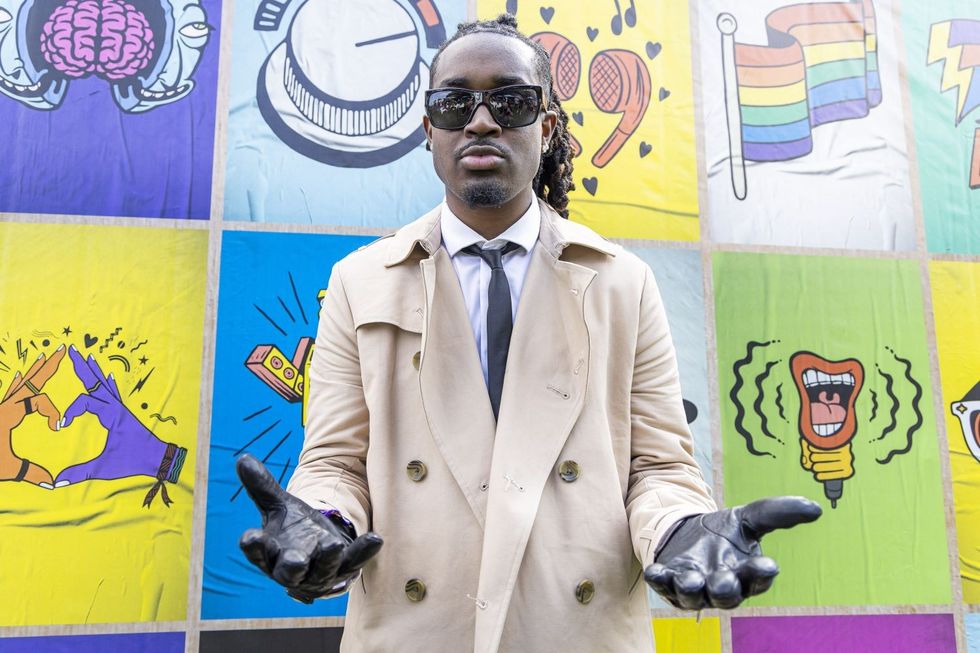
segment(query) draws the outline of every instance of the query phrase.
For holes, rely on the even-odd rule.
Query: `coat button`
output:
[[[405,588],[405,592],[408,599],[413,602],[419,602],[423,600],[426,595],[426,588],[425,584],[421,579],[413,578],[406,582]]]
[[[578,584],[575,591],[575,595],[578,602],[584,605],[590,603],[595,594],[595,587],[593,581],[585,579]]]
[[[419,351],[413,355],[412,360],[412,364],[415,370],[419,370],[420,368],[421,352]]]
[[[406,472],[409,479],[415,482],[419,482],[423,480],[427,473],[427,469],[424,463],[418,460],[413,460],[407,464]]]
[[[562,480],[570,483],[575,481],[579,477],[580,467],[578,463],[572,460],[565,460],[559,465],[558,472]]]

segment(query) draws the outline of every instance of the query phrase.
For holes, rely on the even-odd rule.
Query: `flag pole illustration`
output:
[[[944,62],[940,88],[943,93],[955,89],[957,93],[955,125],[959,125],[965,117],[980,105],[980,80],[974,72],[980,64],[980,20],[956,19],[932,24],[926,65]],[[970,189],[980,188],[980,127],[974,131],[974,142],[972,160],[970,168]]]
[[[730,13],[719,14],[717,25],[722,37],[722,62],[733,191],[740,201],[747,196],[746,161],[763,162],[787,161],[807,156],[813,149],[813,128],[826,123],[862,118],[882,102],[882,89],[878,68],[876,18],[872,0],[853,0],[848,2],[822,2],[790,5],[774,9],[765,19],[769,43],[763,45],[740,43],[735,40],[737,22]]]

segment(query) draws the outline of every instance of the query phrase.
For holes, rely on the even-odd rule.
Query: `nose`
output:
[[[494,119],[488,108],[485,104],[480,104],[476,109],[473,115],[464,130],[467,135],[476,136],[499,135],[501,131],[501,127]]]

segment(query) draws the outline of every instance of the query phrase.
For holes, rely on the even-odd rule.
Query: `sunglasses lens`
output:
[[[493,92],[490,96],[488,102],[492,114],[495,119],[502,127],[509,128],[523,127],[531,124],[535,121],[540,110],[540,105],[537,94],[533,88],[516,88]]]
[[[469,92],[461,90],[435,90],[428,95],[426,105],[426,112],[433,126],[440,129],[459,129],[465,126],[469,119],[475,102],[475,96]]]

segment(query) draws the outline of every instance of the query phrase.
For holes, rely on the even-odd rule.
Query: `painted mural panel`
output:
[[[210,206],[221,3],[217,0],[0,0],[0,135],[5,163],[0,167],[0,212],[43,213],[198,219],[208,219]]]
[[[265,653],[271,651],[306,651],[320,653],[338,653],[340,649],[340,641],[343,629],[335,627],[309,627],[290,629],[207,631],[202,632],[200,638],[200,653],[227,653],[231,651],[238,653]]]
[[[968,653],[980,653],[980,614],[972,613],[964,615],[964,626],[968,648]]]
[[[137,653],[184,653],[184,633],[172,633],[121,634],[115,635],[89,635],[5,638],[0,647],[5,653],[110,653],[114,652]]]
[[[233,465],[240,454],[249,453],[263,461],[284,486],[294,469],[303,443],[307,391],[305,379],[316,333],[319,308],[333,264],[358,247],[373,240],[363,237],[237,232],[223,234],[211,433],[202,612],[203,619],[218,619],[303,616],[342,616],[346,610],[346,596],[307,606],[291,598],[245,558],[237,543],[244,530],[260,526],[260,513],[244,491]]]
[[[224,219],[233,220],[383,227],[405,224],[440,203],[444,188],[434,173],[422,130],[424,92],[429,86],[429,65],[438,47],[466,16],[466,0],[366,0],[354,3],[331,0],[248,0],[236,6],[231,71]]]
[[[907,50],[910,92],[916,137],[916,146],[928,247],[933,252],[980,253],[980,125],[976,124],[980,116],[980,75],[975,74],[980,64],[980,8],[976,4],[953,0],[938,0],[934,2],[903,3],[904,34]]]
[[[871,651],[894,653],[957,653],[952,614],[911,614],[907,615],[885,615],[733,618],[732,623],[732,653],[781,653],[791,650],[795,653],[867,653]]]
[[[980,308],[976,299],[980,296],[980,263],[952,263],[932,261],[930,271],[945,420],[953,485],[959,564],[964,602],[971,604],[980,604],[980,524],[976,509],[980,502],[980,350],[977,346],[976,335],[980,330]]]
[[[0,224],[0,451],[0,531],[3,535],[0,575],[0,626],[180,620],[185,619],[201,366],[207,239],[203,230],[16,224]]]
[[[902,251],[915,249],[915,235],[898,58],[891,1],[885,0],[792,3],[787,0],[760,0],[752,3],[711,0],[698,5],[707,181],[711,212],[709,224],[712,240],[732,243]]]
[[[766,537],[766,552],[780,562],[782,572],[772,591],[751,601],[763,605],[878,605],[947,603],[951,600],[942,490],[918,265],[913,261],[718,253],[714,258],[715,300],[726,504],[735,505],[769,495],[804,495],[822,504],[824,515],[817,523]]]
[[[703,619],[685,618],[658,618],[653,620],[653,626],[655,637],[655,653],[688,653],[696,651],[700,653],[721,653],[721,645],[720,622],[718,618],[712,617]]]
[[[688,2],[674,0],[577,2],[566,0],[544,3],[510,0],[479,0],[476,7],[480,18],[492,18],[505,11],[516,14],[520,30],[543,45],[551,55],[555,93],[570,118],[568,127],[574,139],[574,177],[577,188],[570,196],[570,217],[609,237],[691,241],[699,239],[697,176]]]

